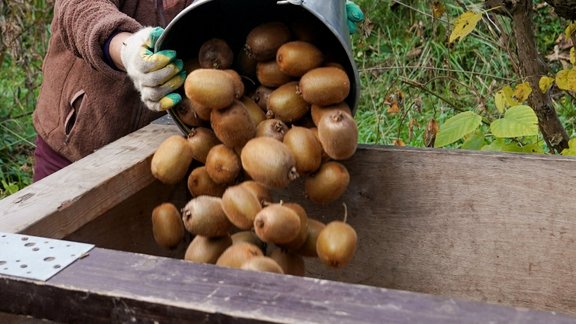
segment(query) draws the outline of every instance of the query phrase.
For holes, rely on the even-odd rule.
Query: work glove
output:
[[[184,84],[186,73],[183,67],[183,61],[176,58],[176,52],[172,50],[162,50],[154,53],[154,45],[163,32],[163,29],[159,27],[146,27],[132,35],[124,42],[121,51],[121,59],[128,75],[132,80],[136,88],[140,93],[142,102],[152,111],[163,111],[176,105],[182,101],[182,96],[174,91]]]
[[[365,18],[364,14],[359,6],[353,2],[349,0],[347,0],[346,5],[347,23],[350,34],[356,33],[357,29],[357,24],[363,22]]]

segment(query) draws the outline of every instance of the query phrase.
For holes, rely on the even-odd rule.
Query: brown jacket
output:
[[[102,48],[105,42],[114,31],[134,32],[145,26],[161,26],[163,12],[168,22],[194,0],[66,0],[55,1],[54,16],[51,29],[52,35],[43,65],[43,81],[33,119],[36,131],[54,150],[71,161],[77,160],[91,153],[95,150],[146,125],[161,115],[150,111],[141,103],[139,95],[127,75],[110,67],[104,60]],[[164,10],[157,10],[158,5],[163,6]]]

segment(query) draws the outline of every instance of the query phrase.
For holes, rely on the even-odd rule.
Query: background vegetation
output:
[[[367,19],[357,34],[353,35],[353,47],[361,78],[362,95],[356,114],[362,143],[423,147],[432,146],[438,126],[461,111],[473,111],[487,118],[499,115],[494,102],[494,94],[505,85],[514,86],[523,82],[518,71],[518,61],[509,19],[495,15],[485,15],[472,34],[462,41],[449,44],[448,37],[456,17],[468,10],[481,10],[484,1],[356,0],[366,14]],[[41,80],[41,61],[47,47],[53,0],[0,0],[0,198],[15,192],[31,183],[35,132],[32,126],[31,117]],[[534,16],[538,49],[553,72],[568,65],[570,44],[561,36],[568,23],[554,14],[553,9],[541,1],[534,1]],[[576,132],[576,111],[573,105],[573,98],[568,94],[560,92],[553,94],[554,105],[570,137]],[[460,141],[448,146],[452,148],[475,148],[468,143]],[[440,16],[436,11],[439,4],[446,10]],[[542,139],[537,137],[536,142],[542,144]]]

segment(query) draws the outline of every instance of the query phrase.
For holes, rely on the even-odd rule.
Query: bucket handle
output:
[[[281,5],[285,4],[302,5],[302,2],[303,4],[304,0],[280,0],[276,2],[278,3],[277,4]]]

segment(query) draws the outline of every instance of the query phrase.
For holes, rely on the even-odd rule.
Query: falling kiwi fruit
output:
[[[313,44],[305,41],[291,41],[282,45],[278,50],[276,56],[276,61],[281,72],[293,77],[300,77],[309,71],[322,65],[324,58],[324,56],[321,50]]]
[[[318,122],[318,138],[324,150],[329,157],[335,160],[344,160],[353,156],[356,151],[358,144],[358,130],[357,125],[353,117],[349,114],[342,111],[335,111],[335,112],[324,114]]]
[[[346,216],[344,221],[333,221],[329,223],[320,231],[317,239],[316,248],[319,259],[326,264],[335,268],[340,268],[345,266],[350,262],[354,255],[357,247],[357,233],[353,227],[346,223]]]
[[[241,185],[236,185],[227,188],[222,196],[222,206],[225,213],[231,223],[238,228],[242,230],[247,230],[252,228],[256,214],[263,208],[258,198],[255,193],[246,187]]]
[[[250,258],[242,263],[239,269],[246,270],[262,272],[269,272],[273,273],[284,274],[282,267],[273,259],[267,256],[257,256]]]
[[[258,199],[262,206],[272,201],[272,197],[269,189],[260,183],[257,182],[253,180],[246,180],[242,182],[241,181],[240,186],[242,186],[253,193]]]
[[[257,125],[261,122],[266,119],[266,115],[265,113],[260,107],[252,98],[247,96],[244,96],[239,100],[243,103],[247,110],[250,117],[250,118],[254,124],[255,125]]]
[[[214,182],[208,173],[206,166],[199,166],[194,169],[188,176],[187,185],[189,191],[192,197],[196,197],[204,195],[217,197],[221,197],[227,187],[227,184],[221,184]]]
[[[270,137],[279,141],[283,141],[284,136],[288,132],[289,128],[283,121],[278,119],[273,118],[271,119],[266,119],[262,121],[257,125],[256,130],[256,137]]]
[[[348,104],[344,101],[333,105],[326,106],[312,105],[310,111],[313,124],[317,126],[320,120],[325,114],[329,114],[333,113],[337,111],[341,111],[348,114],[352,117],[352,112]]]
[[[253,244],[246,242],[239,242],[231,245],[221,254],[216,263],[217,266],[240,269],[241,265],[249,259],[258,256],[262,256],[263,254],[262,250],[257,246]]]
[[[221,198],[219,197],[208,196],[204,195],[193,198],[188,202],[182,210],[182,220],[187,231],[195,235],[200,235],[208,237],[215,237],[228,235],[232,225],[229,221],[222,208]]]
[[[173,249],[184,239],[185,230],[181,218],[180,213],[174,204],[167,202],[155,207],[152,212],[152,224],[153,238],[158,245],[164,248]]]
[[[270,60],[272,61],[258,62],[256,69],[256,74],[258,82],[265,87],[274,88],[278,87],[293,80],[293,77],[281,71],[279,65],[275,60]]]
[[[184,87],[186,96],[200,105],[214,110],[218,109],[222,109],[231,105],[235,99],[236,93],[234,82],[229,73],[221,70],[215,69],[200,68],[193,71],[186,77]]]
[[[224,109],[218,110],[212,110],[210,118],[211,127],[219,140],[225,145],[231,148],[236,149],[242,148],[246,143],[249,140],[255,136],[256,132],[256,126],[252,121],[247,109],[242,102],[238,100],[234,100],[232,105]]]
[[[212,38],[202,43],[199,49],[198,56],[198,62],[201,68],[223,69],[227,69],[231,67],[234,62],[234,53],[226,41],[222,39],[218,38]]]
[[[239,156],[235,152],[235,151],[223,144],[217,144],[211,148],[207,155],[205,166],[208,174],[215,183],[222,184],[230,184],[237,178],[241,171],[241,164]]]
[[[336,161],[329,161],[322,164],[317,172],[306,177],[304,185],[306,198],[318,204],[324,205],[334,201],[341,197],[348,187],[350,180],[350,176],[346,167],[342,164]]]
[[[193,159],[193,155],[190,147],[185,137],[178,135],[171,135],[162,142],[157,149],[154,154],[151,161],[151,172],[154,177],[163,183],[168,184],[175,184],[184,179]]]
[[[296,254],[306,257],[318,257],[316,249],[316,245],[318,236],[320,232],[326,225],[322,222],[316,219],[308,218],[308,225],[307,236],[306,240],[302,246],[296,251]]]
[[[211,129],[206,127],[197,127],[192,129],[191,129],[187,136],[187,141],[191,148],[192,152],[193,159],[205,165],[208,153],[212,147],[221,143]]]
[[[174,111],[179,119],[186,125],[190,127],[197,127],[203,125],[204,121],[200,118],[196,112],[190,99],[184,96],[180,104],[174,107]]]
[[[246,173],[254,180],[263,184],[268,187],[277,188],[285,188],[294,180],[299,176],[296,170],[294,158],[286,145],[275,139],[268,137],[255,137],[247,142],[241,152],[241,160],[242,166]]]
[[[288,203],[284,203],[283,205],[295,211],[299,217],[300,221],[300,230],[298,235],[294,239],[287,243],[278,245],[282,248],[291,251],[295,251],[299,249],[305,242],[307,238],[308,234],[308,216],[306,211],[301,205],[297,203],[290,202]]]
[[[220,256],[226,249],[232,245],[232,240],[230,236],[212,237],[207,237],[199,235],[196,235],[190,243],[185,251],[184,260],[189,261],[194,263],[215,264]]]
[[[260,24],[250,30],[246,38],[245,49],[249,55],[259,62],[266,61],[274,59],[277,51],[279,47],[290,40],[291,36],[291,32],[289,28],[285,23],[277,21],[273,21]]]
[[[260,85],[255,89],[255,90],[251,97],[258,105],[263,111],[267,111],[268,100],[270,95],[274,89]]]
[[[273,114],[274,118],[290,123],[300,119],[310,111],[310,104],[304,100],[299,91],[299,85],[297,81],[293,81],[284,84],[273,90],[269,97],[267,107]]]
[[[273,248],[269,254],[269,257],[277,262],[283,270],[285,274],[297,276],[305,276],[305,263],[303,257],[299,255],[293,253],[279,248]]]
[[[346,72],[339,68],[335,67],[318,67],[307,72],[299,79],[299,88],[304,99],[309,103],[324,106],[335,104],[345,100],[350,92],[350,80]]]
[[[234,88],[234,96],[236,99],[240,99],[244,96],[245,88],[244,83],[239,73],[232,69],[225,69],[224,72],[228,73],[233,82]]]
[[[286,244],[296,239],[300,232],[300,217],[294,209],[284,206],[280,203],[273,203],[263,208],[256,216],[254,220],[254,229],[257,236],[263,241],[269,243],[282,244]]]
[[[249,54],[245,47],[236,52],[234,68],[240,75],[252,80],[256,79],[256,68],[257,62],[253,56]]]
[[[289,148],[295,160],[297,172],[301,175],[309,174],[317,170],[320,166],[322,162],[322,156],[323,148],[313,131],[308,128],[297,126],[292,126],[285,135],[282,142]]]

